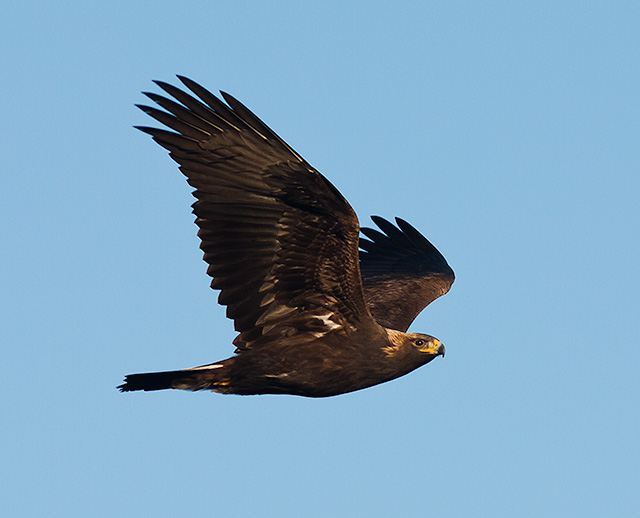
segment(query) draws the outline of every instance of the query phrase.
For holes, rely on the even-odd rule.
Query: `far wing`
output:
[[[360,267],[367,305],[374,319],[382,326],[402,331],[406,331],[411,323],[420,312],[435,299],[448,292],[454,280],[454,273],[440,252],[421,234],[412,226],[400,218],[396,218],[397,226],[378,216],[372,216],[372,220],[384,233],[364,227],[360,230],[368,239],[360,238]]]

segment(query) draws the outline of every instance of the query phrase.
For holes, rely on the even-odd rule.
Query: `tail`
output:
[[[131,374],[125,376],[125,383],[117,387],[122,392],[136,391],[140,390],[149,391],[168,389],[178,389],[195,391],[200,390],[212,390],[217,392],[228,393],[232,392],[229,386],[230,382],[227,376],[227,368],[232,358],[221,362],[183,370],[160,372]]]

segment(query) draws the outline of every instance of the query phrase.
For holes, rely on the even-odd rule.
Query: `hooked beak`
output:
[[[420,353],[421,352],[432,354],[435,356],[442,355],[444,358],[445,354],[445,348],[443,344],[438,340],[437,339],[433,342],[433,346],[428,348],[420,349]]]

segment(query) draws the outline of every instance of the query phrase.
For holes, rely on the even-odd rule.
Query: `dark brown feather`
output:
[[[234,342],[239,349],[257,347],[292,331],[311,339],[334,330],[350,335],[357,327],[376,326],[365,305],[358,265],[358,221],[352,208],[334,187],[287,145],[248,109],[228,94],[224,94],[227,105],[192,81],[180,78],[199,100],[166,83],[156,83],[182,104],[153,93],[147,96],[170,113],[146,106],[138,106],[146,113],[178,133],[141,128],[168,150],[195,191],[196,201],[193,206],[205,261],[209,264],[208,274],[213,277],[212,287],[221,290],[219,302],[227,307],[227,316],[233,320],[240,334]],[[324,322],[319,330],[317,322]]]
[[[248,394],[284,393],[315,397],[329,396],[357,390],[399,377],[445,353],[441,342],[428,335],[403,333],[391,329],[405,329],[422,308],[449,288],[454,275],[438,251],[411,226],[398,219],[399,228],[377,217],[373,219],[384,233],[363,228],[370,240],[359,240],[359,225],[354,211],[336,188],[238,100],[223,92],[224,102],[192,80],[178,76],[193,95],[160,80],[155,83],[173,99],[147,92],[146,96],[166,111],[139,104],[139,108],[172,131],[138,126],[169,152],[194,190],[193,210],[212,288],[220,290],[219,299],[239,334],[234,341],[237,355],[217,363],[176,371],[128,375],[119,390],[205,389],[223,393]]]
[[[448,292],[454,280],[454,273],[442,255],[428,240],[406,221],[396,217],[397,227],[379,216],[372,216],[372,220],[384,233],[365,227],[361,228],[362,233],[369,239],[360,239],[360,266],[368,308],[376,321],[382,326],[402,331],[406,331],[411,323],[422,310],[435,299]]]

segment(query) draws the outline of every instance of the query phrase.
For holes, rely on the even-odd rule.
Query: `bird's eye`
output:
[[[414,341],[414,344],[419,347],[424,345],[425,344],[425,340],[421,339],[418,339]]]

